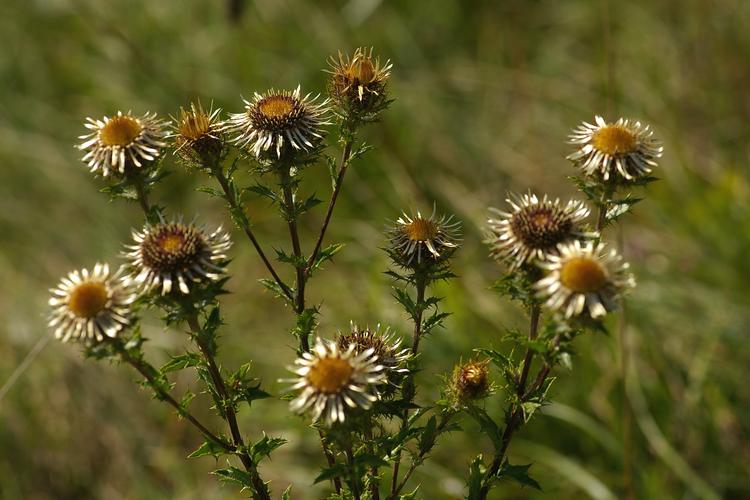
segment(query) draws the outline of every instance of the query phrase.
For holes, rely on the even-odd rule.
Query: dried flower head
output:
[[[553,310],[558,311],[568,318],[587,312],[593,319],[617,309],[617,298],[628,289],[634,287],[634,278],[628,270],[629,266],[615,250],[605,251],[605,245],[601,243],[573,241],[559,246],[559,255],[550,255],[547,261],[539,266],[548,271],[547,276],[535,284],[539,297],[546,300],[545,306]]]
[[[405,213],[386,231],[390,240],[389,253],[399,265],[409,267],[424,262],[432,262],[443,261],[450,257],[460,244],[460,222],[453,220],[453,216],[442,216],[437,218],[434,209],[432,215],[424,218],[419,211],[415,216],[410,216]]]
[[[488,361],[484,360],[471,360],[467,362],[461,362],[455,366],[449,382],[448,393],[455,405],[461,405],[473,401],[487,397],[491,392],[492,386],[489,376]]]
[[[295,362],[296,366],[288,368],[298,376],[293,379],[283,381],[292,383],[291,391],[301,390],[300,394],[290,403],[291,410],[297,413],[303,413],[311,409],[314,422],[322,417],[328,426],[345,420],[345,407],[354,408],[369,409],[378,398],[377,386],[384,383],[386,379],[383,366],[378,363],[372,347],[360,353],[355,353],[355,346],[351,345],[345,350],[340,349],[338,343],[324,340],[318,338],[311,352],[305,352]]]
[[[323,136],[322,126],[327,125],[328,99],[320,103],[315,103],[318,97],[311,97],[310,93],[301,98],[299,85],[294,91],[278,90],[271,89],[264,94],[255,93],[252,100],[243,100],[246,107],[244,112],[231,115],[225,129],[235,134],[231,141],[239,147],[248,149],[259,159],[270,150],[275,153],[275,158],[281,158],[282,154],[290,147],[295,151],[306,151],[314,148]]]
[[[163,141],[165,136],[164,127],[164,122],[158,119],[156,113],[146,113],[140,118],[118,111],[116,116],[110,117],[106,116],[99,120],[91,118],[86,118],[85,127],[93,131],[80,137],[84,142],[77,147],[85,153],[81,160],[86,163],[92,172],[97,172],[106,177],[113,173],[124,174],[127,169],[141,168],[146,164],[155,160],[161,153],[161,149],[166,145]]]
[[[568,157],[588,176],[593,177],[597,176],[606,181],[613,179],[618,175],[627,181],[631,181],[649,174],[657,164],[656,159],[662,156],[663,148],[659,141],[654,138],[649,126],[637,121],[621,118],[614,123],[608,124],[601,116],[595,116],[595,124],[584,122],[570,134],[569,142],[580,148]]]
[[[97,263],[92,271],[85,269],[73,271],[63,278],[57,287],[50,290],[52,296],[49,301],[52,311],[48,324],[54,331],[55,337],[65,342],[72,338],[88,342],[100,342],[107,338],[115,338],[129,323],[130,307],[136,296],[121,278],[121,271],[111,274],[108,265]]]
[[[550,200],[546,195],[540,200],[536,195],[529,193],[522,196],[512,195],[506,200],[510,205],[512,211],[506,212],[493,208],[489,209],[499,218],[490,218],[488,222],[490,233],[484,241],[491,247],[491,255],[500,260],[508,262],[512,270],[525,264],[543,260],[549,255],[557,252],[557,245],[573,239],[588,236],[581,231],[580,224],[589,214],[589,210],[582,201],[572,200],[563,205],[558,199]]]
[[[379,324],[373,330],[369,327],[361,328],[351,321],[349,333],[339,333],[337,341],[340,350],[345,351],[352,345],[356,354],[372,349],[379,363],[388,369],[404,372],[409,371],[404,368],[405,363],[411,356],[410,349],[401,347],[402,339],[396,338],[390,328],[385,328],[382,332]]]
[[[159,289],[163,295],[171,292],[176,281],[179,291],[185,294],[190,293],[189,283],[196,283],[219,280],[224,272],[223,262],[228,258],[225,253],[231,244],[228,234],[222,231],[221,227],[210,233],[192,224],[184,224],[180,222],[162,223],[154,225],[146,225],[141,232],[133,231],[133,237],[136,244],[126,248],[130,251],[125,254],[133,270],[133,281],[144,290]]]
[[[388,60],[381,66],[379,58],[373,59],[372,48],[357,48],[351,57],[338,52],[338,58],[330,57],[329,62],[331,76],[328,83],[328,91],[332,98],[339,106],[360,111],[376,111],[387,101],[386,90],[386,85],[393,64]]]
[[[206,112],[200,102],[190,104],[190,110],[185,110],[181,106],[178,117],[173,119],[171,136],[175,144],[175,153],[191,165],[204,166],[211,166],[216,163],[222,152],[224,144],[224,139],[221,130],[223,125],[219,119],[221,109],[213,110],[211,106]]]

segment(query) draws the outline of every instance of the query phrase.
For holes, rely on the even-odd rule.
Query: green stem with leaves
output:
[[[493,460],[485,475],[479,495],[479,500],[484,500],[489,492],[491,486],[501,467],[506,456],[509,445],[515,433],[523,423],[523,404],[529,396],[535,392],[543,383],[549,371],[547,362],[540,372],[544,374],[540,381],[539,376],[528,392],[525,387],[533,359],[534,352],[530,345],[525,355],[516,391],[518,402],[514,404],[502,435],[499,448],[495,452]],[[529,342],[537,339],[541,309],[538,304],[532,304],[530,313]]]
[[[255,494],[262,499],[270,499],[270,494],[266,485],[261,479],[256,466],[251,457],[244,451],[245,445],[237,420],[235,404],[229,396],[224,379],[214,357],[214,348],[203,337],[203,331],[200,325],[196,314],[188,314],[187,322],[192,332],[192,336],[199,348],[205,360],[217,397],[215,402],[219,412],[228,423],[233,442],[239,458],[251,478]]]

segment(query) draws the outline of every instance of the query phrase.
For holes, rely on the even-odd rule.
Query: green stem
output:
[[[207,364],[208,370],[218,397],[216,403],[220,413],[228,423],[235,448],[240,450],[244,449],[244,443],[237,420],[235,407],[229,396],[224,379],[214,357],[211,349],[201,337],[202,329],[195,314],[188,316],[187,321],[190,328],[193,333],[193,337]],[[237,453],[243,465],[251,477],[254,489],[259,498],[270,500],[270,494],[266,485],[262,480],[252,459],[246,452]]]
[[[292,294],[288,287],[281,279],[275,270],[272,264],[263,251],[258,241],[249,224],[244,217],[234,217],[248,238],[267,269],[283,293],[290,301],[293,300]],[[212,170],[212,171],[224,193],[224,197],[232,210],[236,212],[240,212],[244,214],[244,209],[239,205],[229,184],[228,180],[219,167]]]
[[[354,140],[353,138],[346,140],[340,163],[338,173],[333,190],[323,222],[314,249],[306,263],[305,270],[305,275],[310,272],[320,251],[329,224],[332,217],[333,212],[340,190],[343,184],[345,174],[349,166],[352,148]]]

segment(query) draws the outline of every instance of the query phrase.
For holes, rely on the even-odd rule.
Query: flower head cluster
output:
[[[581,224],[589,214],[589,210],[582,201],[571,200],[564,204],[557,199],[551,200],[546,195],[541,199],[530,193],[522,196],[512,195],[507,201],[510,206],[510,211],[503,211],[493,208],[489,209],[498,217],[488,219],[490,235],[485,240],[491,248],[491,253],[495,258],[509,263],[512,269],[518,268],[526,264],[543,261],[550,255],[557,253],[557,246],[562,243],[587,236],[581,228]]]
[[[453,216],[446,216],[436,217],[434,209],[432,215],[425,217],[419,212],[415,215],[410,216],[405,213],[399,218],[387,232],[390,240],[389,252],[395,262],[404,267],[411,267],[418,266],[424,263],[428,264],[442,262],[449,258],[458,247],[460,242],[460,223],[453,220]]]
[[[223,125],[219,118],[221,113],[221,109],[211,109],[205,111],[200,102],[190,104],[190,109],[186,110],[181,107],[178,116],[173,120],[171,136],[174,142],[175,148],[174,153],[184,160],[189,166],[205,166],[212,167],[219,159],[224,147],[224,138],[221,130]]]
[[[595,124],[584,122],[572,132],[569,143],[579,146],[578,150],[567,157],[574,162],[587,177],[599,177],[604,181],[617,180],[632,181],[649,174],[657,164],[656,160],[662,155],[663,147],[654,137],[650,127],[637,121],[621,118],[614,123],[607,123],[601,116],[595,116]]]
[[[301,391],[290,404],[290,408],[298,414],[311,410],[314,422],[322,418],[328,426],[346,419],[346,408],[369,409],[379,396],[377,387],[387,381],[384,366],[379,363],[373,347],[357,353],[355,344],[351,344],[346,349],[342,349],[337,342],[326,341],[318,338],[311,352],[305,352],[295,360],[295,366],[288,368],[298,377],[287,381],[292,383],[291,391]]]
[[[382,66],[378,57],[373,60],[372,49],[357,48],[351,56],[339,52],[337,58],[331,57],[329,61],[331,75],[328,84],[329,95],[337,105],[345,110],[351,110],[357,112],[378,112],[387,102],[386,86],[392,66],[391,62],[387,61]]]
[[[155,113],[147,113],[140,117],[133,116],[129,111],[126,115],[119,111],[115,116],[99,119],[87,118],[84,126],[92,132],[78,137],[84,141],[77,148],[85,153],[81,160],[87,164],[91,171],[107,177],[113,174],[125,174],[128,169],[139,169],[158,158],[165,143],[164,121],[158,119]]]
[[[260,159],[274,158],[278,159],[289,152],[313,150],[323,137],[322,126],[327,125],[328,100],[316,104],[317,96],[312,98],[310,93],[302,97],[299,85],[294,91],[272,89],[263,94],[255,93],[251,100],[243,100],[245,104],[245,112],[231,114],[225,129],[235,135],[230,141],[242,149],[247,149]]]
[[[550,309],[558,311],[567,318],[587,313],[594,319],[617,309],[617,297],[635,284],[633,276],[628,271],[629,266],[614,249],[606,251],[605,244],[574,242],[560,246],[558,255],[549,256],[547,262],[539,265],[549,273],[535,285],[539,295]]]
[[[127,247],[129,251],[125,254],[133,271],[132,279],[143,291],[158,290],[163,294],[169,294],[175,287],[183,294],[191,293],[189,284],[218,280],[224,272],[223,262],[227,260],[225,252],[232,245],[228,235],[220,227],[211,233],[193,224],[184,224],[180,222],[163,223],[153,225],[146,225],[141,232],[133,231],[133,237],[135,244]]]
[[[89,343],[102,341],[106,338],[114,338],[130,323],[131,305],[136,297],[121,275],[121,271],[111,273],[108,265],[97,263],[91,271],[84,269],[73,271],[61,280],[57,287],[50,290],[52,296],[49,301],[52,311],[48,324],[54,331],[55,337],[65,342],[72,338]]]

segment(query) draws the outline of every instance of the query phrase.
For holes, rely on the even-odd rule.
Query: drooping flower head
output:
[[[629,266],[615,250],[606,251],[604,244],[600,243],[575,241],[560,246],[558,255],[550,255],[547,262],[540,264],[540,268],[546,269],[549,274],[535,284],[538,295],[549,309],[561,313],[564,317],[569,318],[586,313],[593,318],[597,318],[617,309],[617,298],[635,284],[632,274],[628,271]]]
[[[224,144],[224,138],[221,130],[223,125],[220,120],[221,109],[212,110],[205,111],[200,102],[190,104],[190,110],[185,110],[181,106],[178,117],[173,119],[171,136],[175,144],[175,153],[190,165],[205,166],[211,167],[220,157]]]
[[[343,351],[336,342],[326,341],[318,338],[311,352],[305,352],[295,360],[295,367],[288,368],[298,377],[287,381],[293,384],[289,391],[302,391],[290,404],[291,411],[302,414],[310,409],[314,422],[322,418],[328,426],[346,419],[346,408],[354,408],[369,409],[378,398],[377,386],[386,382],[386,376],[383,365],[379,364],[373,348],[368,349],[360,353],[356,353],[354,344]]]
[[[578,146],[578,150],[568,156],[582,171],[586,176],[599,178],[605,181],[623,179],[628,182],[648,175],[657,164],[656,160],[662,155],[663,149],[660,142],[654,138],[649,126],[637,121],[621,118],[614,123],[607,123],[601,116],[595,116],[595,125],[585,122],[578,126],[569,137],[569,142]]]
[[[231,244],[228,234],[219,228],[210,233],[192,224],[184,224],[180,222],[164,222],[154,225],[146,225],[141,232],[133,231],[134,245],[126,247],[129,251],[124,256],[129,260],[132,271],[132,280],[145,291],[156,289],[162,294],[170,293],[175,287],[184,294],[190,293],[190,284],[219,280],[224,272],[224,261],[228,260],[225,253]]]
[[[380,58],[373,59],[373,49],[357,48],[351,57],[338,52],[338,58],[330,57],[329,62],[331,76],[328,83],[328,91],[335,103],[344,108],[351,108],[357,111],[375,111],[387,101],[386,86],[392,67],[390,60],[386,61],[381,67]]]
[[[487,220],[490,233],[484,241],[491,247],[491,255],[499,260],[507,262],[513,270],[525,264],[544,260],[549,254],[557,253],[557,245],[586,235],[581,229],[580,224],[589,214],[589,210],[582,201],[573,200],[563,205],[559,199],[551,200],[546,195],[540,200],[536,195],[529,193],[522,196],[512,195],[506,200],[510,206],[510,211],[503,211],[493,208],[489,209],[498,217]]]
[[[239,147],[250,150],[257,158],[264,158],[269,151],[272,157],[280,158],[290,147],[292,151],[307,151],[314,148],[323,136],[322,126],[327,124],[328,100],[316,104],[317,97],[308,94],[302,97],[299,85],[294,91],[272,89],[263,94],[255,93],[251,100],[243,100],[247,109],[241,113],[231,114],[225,129],[236,135],[230,141]]]
[[[409,267],[427,262],[437,262],[447,260],[458,247],[460,242],[460,222],[453,220],[453,216],[446,216],[436,217],[434,209],[432,215],[425,217],[419,212],[415,215],[409,216],[404,212],[387,232],[390,240],[389,253],[400,266]]]
[[[461,362],[456,365],[448,382],[447,394],[452,400],[454,405],[460,406],[472,401],[478,400],[487,397],[492,391],[492,384],[490,380],[487,360],[478,360],[474,359],[467,362]]]
[[[63,278],[55,289],[51,289],[52,296],[49,301],[52,311],[48,324],[54,331],[55,337],[65,342],[72,338],[88,343],[100,342],[108,338],[114,338],[130,323],[131,305],[137,297],[122,279],[121,272],[111,273],[107,264],[96,263],[92,271],[85,269],[73,271]]]
[[[82,161],[87,164],[91,171],[106,177],[112,174],[125,174],[127,169],[139,169],[159,157],[165,144],[164,122],[158,119],[156,113],[146,113],[140,118],[118,111],[116,116],[99,119],[86,118],[85,128],[91,129],[91,133],[78,137],[84,141],[77,148],[85,152]]]

